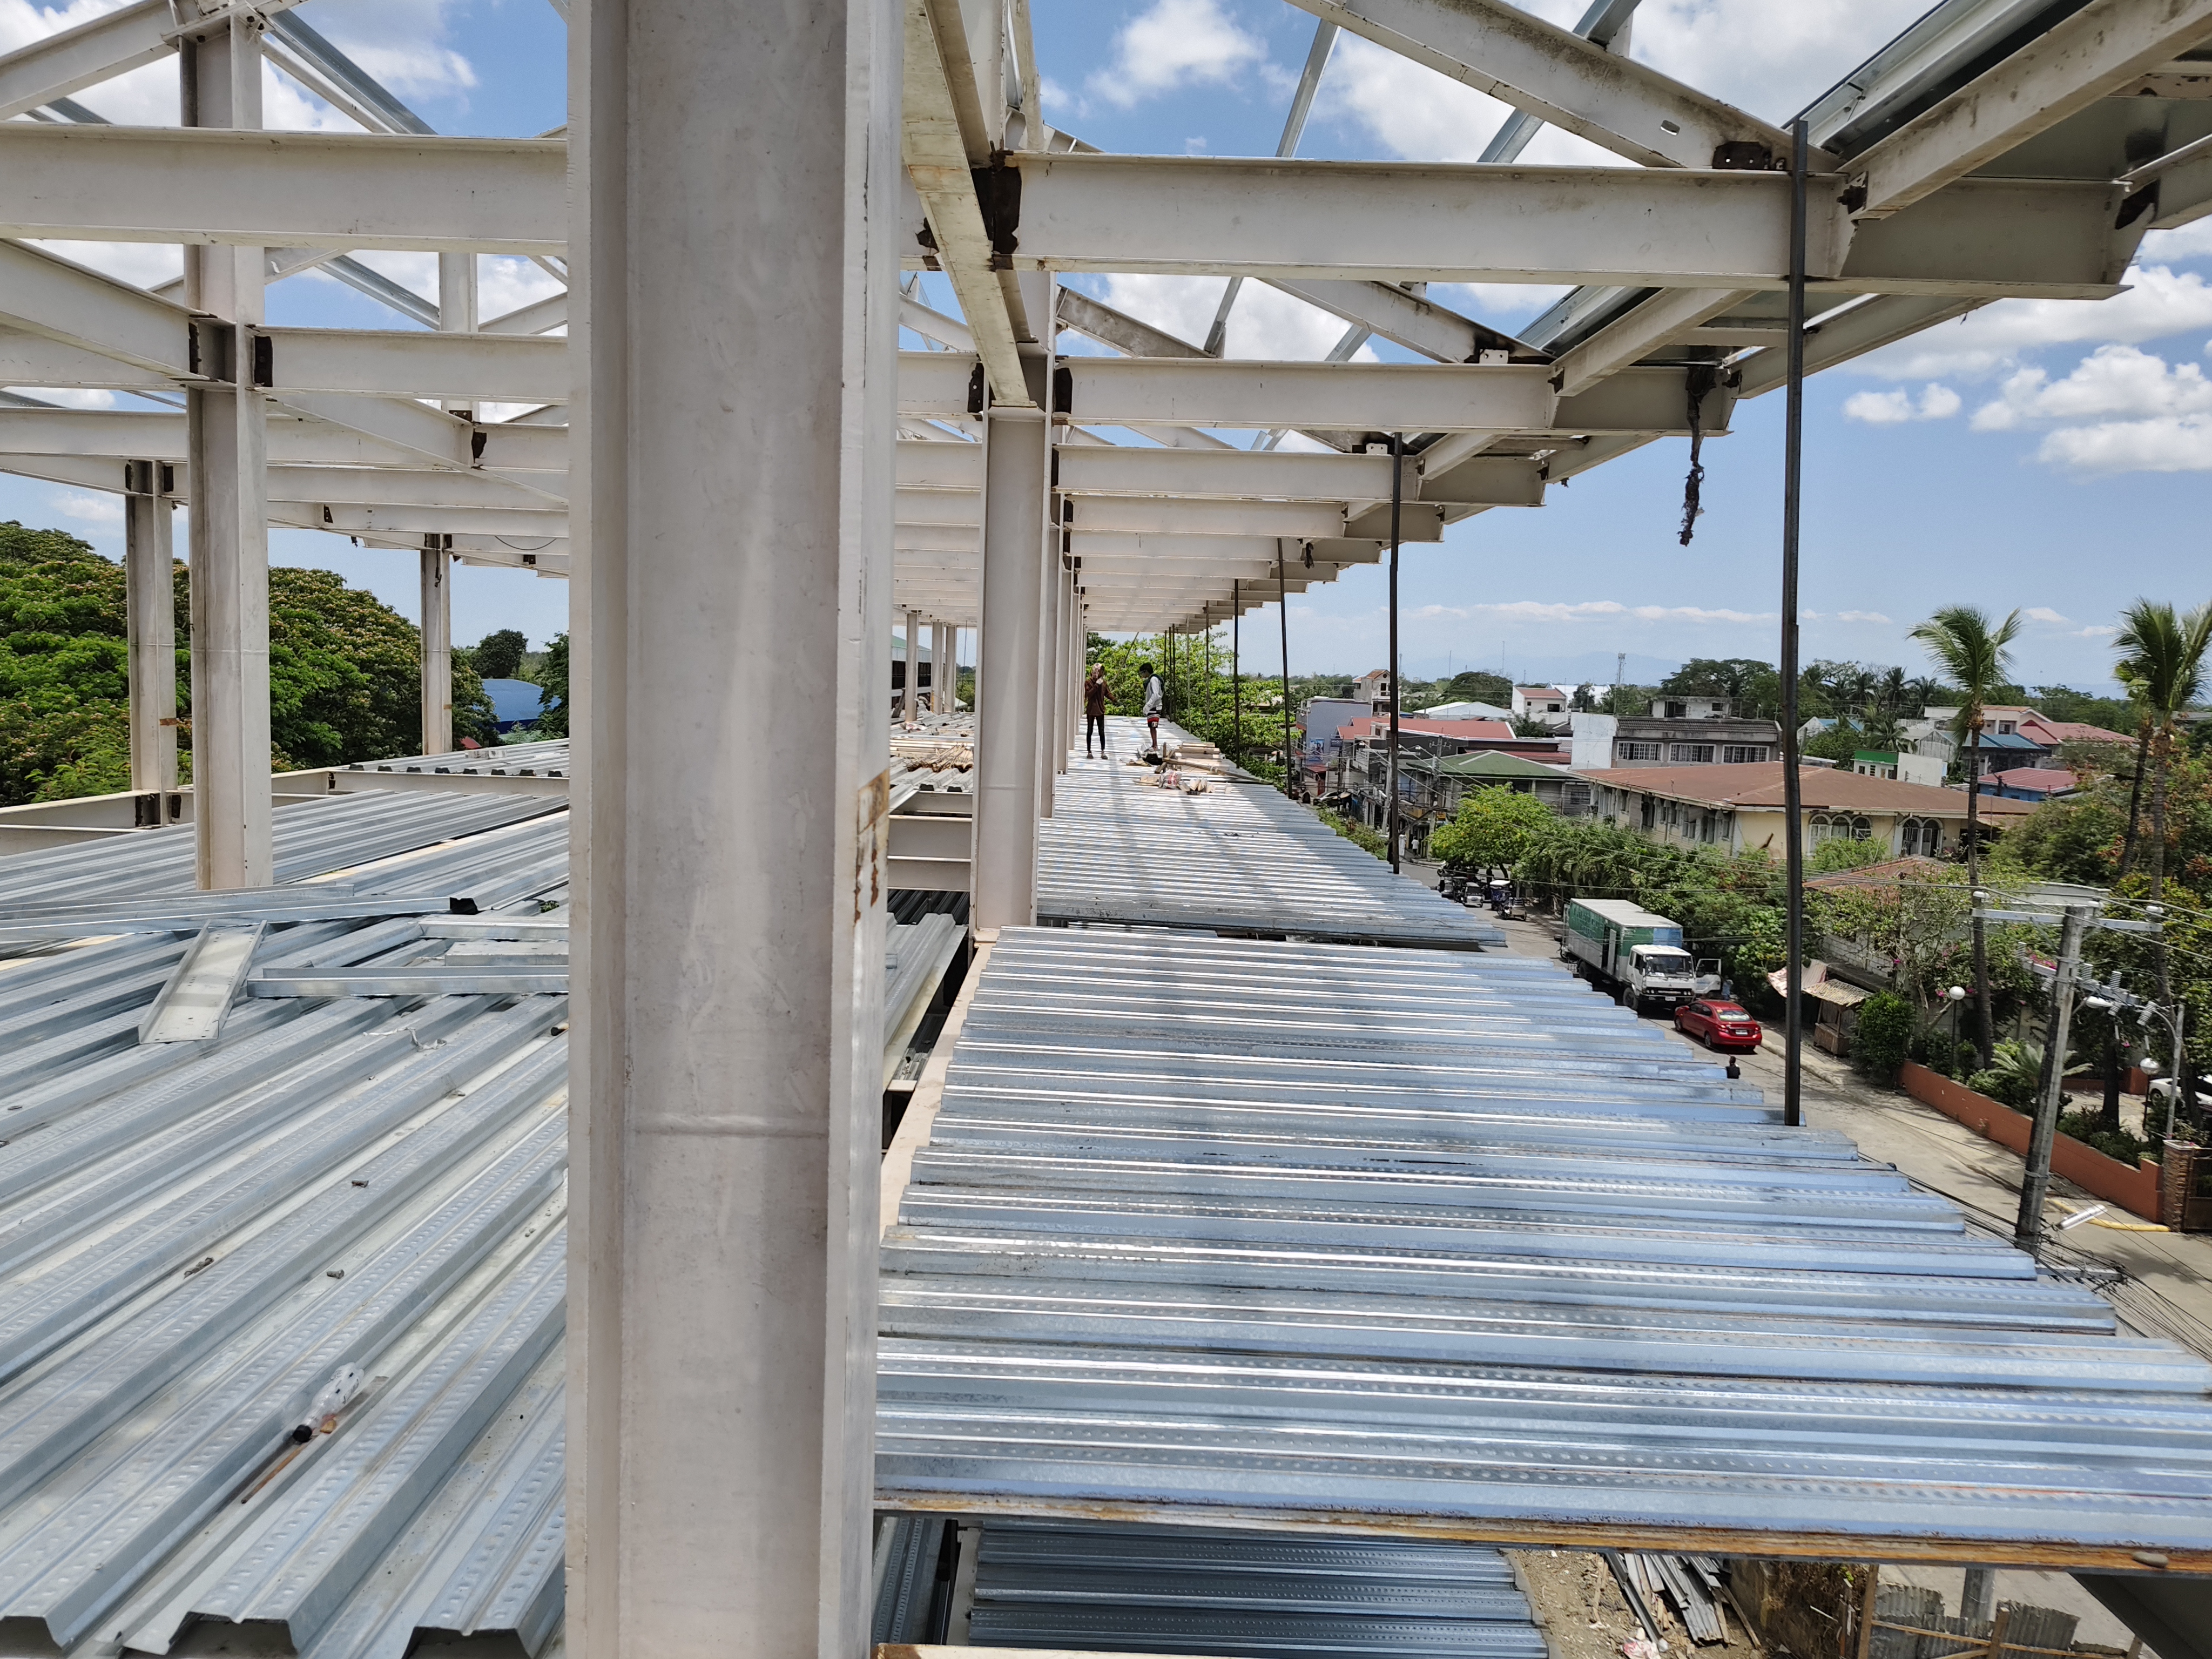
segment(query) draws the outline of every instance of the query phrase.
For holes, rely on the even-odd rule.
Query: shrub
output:
[[[1378,859],[1387,860],[1389,855],[1387,842],[1382,834],[1329,811],[1316,809],[1316,816],[1333,830]]]
[[[1905,1059],[1917,1022],[1911,1006],[1903,998],[1887,991],[1874,994],[1861,1006],[1852,1040],[1852,1052],[1859,1066],[1872,1075],[1892,1080]]]
[[[2063,1114],[2058,1121],[2058,1131],[2133,1169],[2140,1158],[2150,1152],[2152,1144],[2124,1128],[2117,1131],[2103,1127],[2099,1109],[2091,1109]]]

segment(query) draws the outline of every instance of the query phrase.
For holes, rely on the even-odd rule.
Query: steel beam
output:
[[[266,509],[264,492],[266,404],[252,384],[252,332],[263,316],[264,255],[260,246],[197,246],[185,253],[186,304],[211,319],[202,330],[202,370],[210,377],[186,392],[187,459],[199,495],[189,521],[192,641],[191,689],[197,883],[203,890],[259,887],[273,884]],[[266,140],[261,132],[263,83],[258,29],[241,21],[191,34],[179,45],[183,112],[191,139],[220,138],[237,155]],[[0,158],[8,155],[7,139],[27,124],[0,122]],[[8,161],[0,159],[0,195],[9,191]],[[96,137],[114,129],[80,128]]]
[[[299,392],[336,392],[386,398],[554,404],[565,402],[569,393],[568,342],[561,337],[367,330],[272,328],[261,331],[269,339],[272,394],[286,399]]]
[[[143,793],[174,790],[178,784],[177,683],[174,618],[175,601],[172,503],[162,492],[161,463],[142,460],[125,468],[131,489],[125,498],[125,578],[129,733],[132,790]]]
[[[2212,37],[2212,0],[2092,0],[1903,126],[1850,159],[1847,168],[1865,191],[1862,216],[1878,216],[1903,210],[1967,175],[2151,70]]]
[[[567,143],[562,140],[459,138],[293,131],[253,132],[0,121],[0,235],[172,243],[560,254],[566,242]]]
[[[1345,535],[1345,509],[1340,503],[1097,495],[1068,503],[1062,523],[1079,530],[1205,537],[1322,538]]]
[[[200,378],[191,366],[190,315],[184,308],[40,249],[0,240],[0,325],[24,331],[113,358],[173,380]]]
[[[447,754],[453,750],[452,666],[451,560],[439,535],[426,536],[420,556],[421,625],[420,629],[421,732],[422,752],[429,755]]]
[[[988,422],[984,549],[981,582],[981,632],[976,739],[977,795],[972,916],[978,929],[1030,925],[1034,921],[1040,748],[1038,692],[1044,654],[1043,620],[1049,431],[1042,410],[994,409]]]
[[[41,38],[0,58],[0,120],[7,120],[173,53],[180,30],[178,9],[167,0],[137,0],[76,27]],[[210,4],[193,22],[202,33],[221,25],[232,12],[248,9]],[[297,0],[256,0],[250,11],[264,18],[295,4]]]
[[[1087,422],[1153,422],[1231,428],[1318,427],[1347,430],[1517,430],[1542,428],[1550,423],[1554,394],[1541,368],[1101,358],[1067,358],[1063,366],[1071,381],[1070,414]]]
[[[1291,0],[1294,5],[1647,167],[1711,167],[1721,145],[1744,143],[1779,156],[1787,155],[1787,136],[1776,127],[1581,36],[1547,23],[1501,0]]]
[[[895,0],[741,15],[666,0],[578,6],[569,47],[574,195],[573,473],[579,521],[573,613],[578,719],[571,864],[576,890],[568,1291],[568,1644],[578,1659],[714,1651],[738,1659],[860,1654],[867,1644],[884,927],[892,452],[898,254],[894,238],[902,28]],[[763,734],[774,733],[773,805],[762,801]]]

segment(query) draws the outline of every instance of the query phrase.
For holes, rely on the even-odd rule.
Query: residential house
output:
[[[1728,719],[1734,714],[1732,702],[1727,699],[1700,696],[1662,696],[1653,702],[1650,711],[1652,716],[1672,720]]]
[[[1689,847],[1711,846],[1729,852],[1761,851],[1779,859],[1784,832],[1782,765],[1778,761],[1755,764],[1680,765],[1661,768],[1618,769],[1586,775],[1595,787],[1595,816],[1657,841]],[[1833,768],[1800,772],[1802,812],[1808,849],[1834,838],[1871,841],[1888,856],[1942,856],[1957,853],[1964,835],[1969,799],[1962,790],[1936,787]],[[2027,802],[1984,795],[1978,806],[1985,836],[2000,832],[2033,811]]]
[[[2133,745],[2135,738],[2087,722],[2055,720],[2033,714],[2018,726],[2021,733],[2053,750],[2064,743],[2100,743]]]
[[[1510,722],[1514,717],[1511,710],[1479,701],[1462,701],[1446,703],[1413,712],[1420,718],[1438,720],[1492,720]]]
[[[1353,805],[1364,821],[1378,823],[1387,816],[1389,722],[1387,714],[1358,718],[1339,729],[1336,743],[1318,775],[1308,769],[1308,785],[1322,796],[1340,798]],[[1481,750],[1502,751],[1540,761],[1547,757],[1565,762],[1554,739],[1516,737],[1509,723],[1487,720],[1439,721],[1402,716],[1400,724],[1401,787],[1406,763],[1417,755],[1431,760]]]
[[[1388,669],[1378,669],[1367,672],[1353,683],[1347,694],[1347,699],[1364,702],[1369,711],[1387,711],[1391,699],[1390,678]]]
[[[1300,757],[1304,782],[1310,795],[1316,797],[1334,791],[1328,779],[1340,769],[1342,731],[1349,725],[1372,718],[1374,708],[1364,699],[1355,697],[1317,698],[1307,702],[1302,714],[1304,735]]]
[[[1944,781],[1944,765],[1935,758],[1908,750],[1863,750],[1855,752],[1852,769],[1859,774],[1940,787]]]
[[[1482,788],[1503,787],[1532,795],[1562,817],[1577,818],[1589,816],[1595,793],[1591,785],[1564,767],[1498,750],[1480,750],[1434,759],[1425,755],[1407,756],[1401,747],[1401,774],[1411,781],[1407,799],[1425,820],[1440,822],[1454,817],[1467,794]]]
[[[2075,774],[2069,769],[2024,767],[1985,774],[1980,781],[1983,791],[2002,798],[2039,803],[2071,792],[2078,782]]]
[[[1626,766],[1723,764],[1754,764],[1773,760],[1779,753],[1781,733],[1778,722],[1717,714],[1671,716],[1662,711],[1690,700],[1662,699],[1654,702],[1652,715],[1638,717],[1577,713],[1572,718],[1572,763],[1576,770],[1585,771]],[[1721,700],[1701,699],[1702,706],[1726,710],[1728,704]]]
[[[1566,730],[1570,711],[1571,692],[1554,685],[1525,686],[1514,686],[1511,696],[1511,712],[1515,718],[1535,722],[1552,729]]]

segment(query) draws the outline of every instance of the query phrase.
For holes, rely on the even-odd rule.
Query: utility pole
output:
[[[1290,677],[1288,672],[1286,583],[1283,541],[1278,538],[1278,580],[1281,650],[1281,678],[1285,775],[1284,787],[1285,795],[1295,799],[1293,785],[1295,773],[1291,735]]]
[[[1796,684],[1799,649],[1799,570],[1806,290],[1808,128],[1802,118],[1792,127],[1792,195],[1786,336],[1787,371],[1782,549],[1781,642],[1783,787],[1785,865],[1785,981],[1784,1122],[1789,1127],[1802,1123],[1803,830],[1800,773]]]
[[[2083,933],[2093,910],[2087,905],[2068,906],[2062,924],[2058,960],[2053,983],[2052,1016],[2045,1048],[2042,1094],[2034,1118],[2015,1231],[2015,1245],[2039,1259],[2042,1231],[2040,1217],[2051,1179],[2051,1162],[2063,1091],[2064,1063]]]
[[[1241,714],[1241,659],[1239,648],[1239,636],[1241,619],[1241,581],[1232,580],[1231,649],[1233,758],[1240,767],[1243,757]]]

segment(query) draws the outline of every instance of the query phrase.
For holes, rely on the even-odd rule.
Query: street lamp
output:
[[[1953,1063],[1956,1065],[1956,1051],[1959,1045],[1958,1029],[1960,1007],[1967,994],[1963,987],[1953,984],[1944,994],[1950,1006]]]

